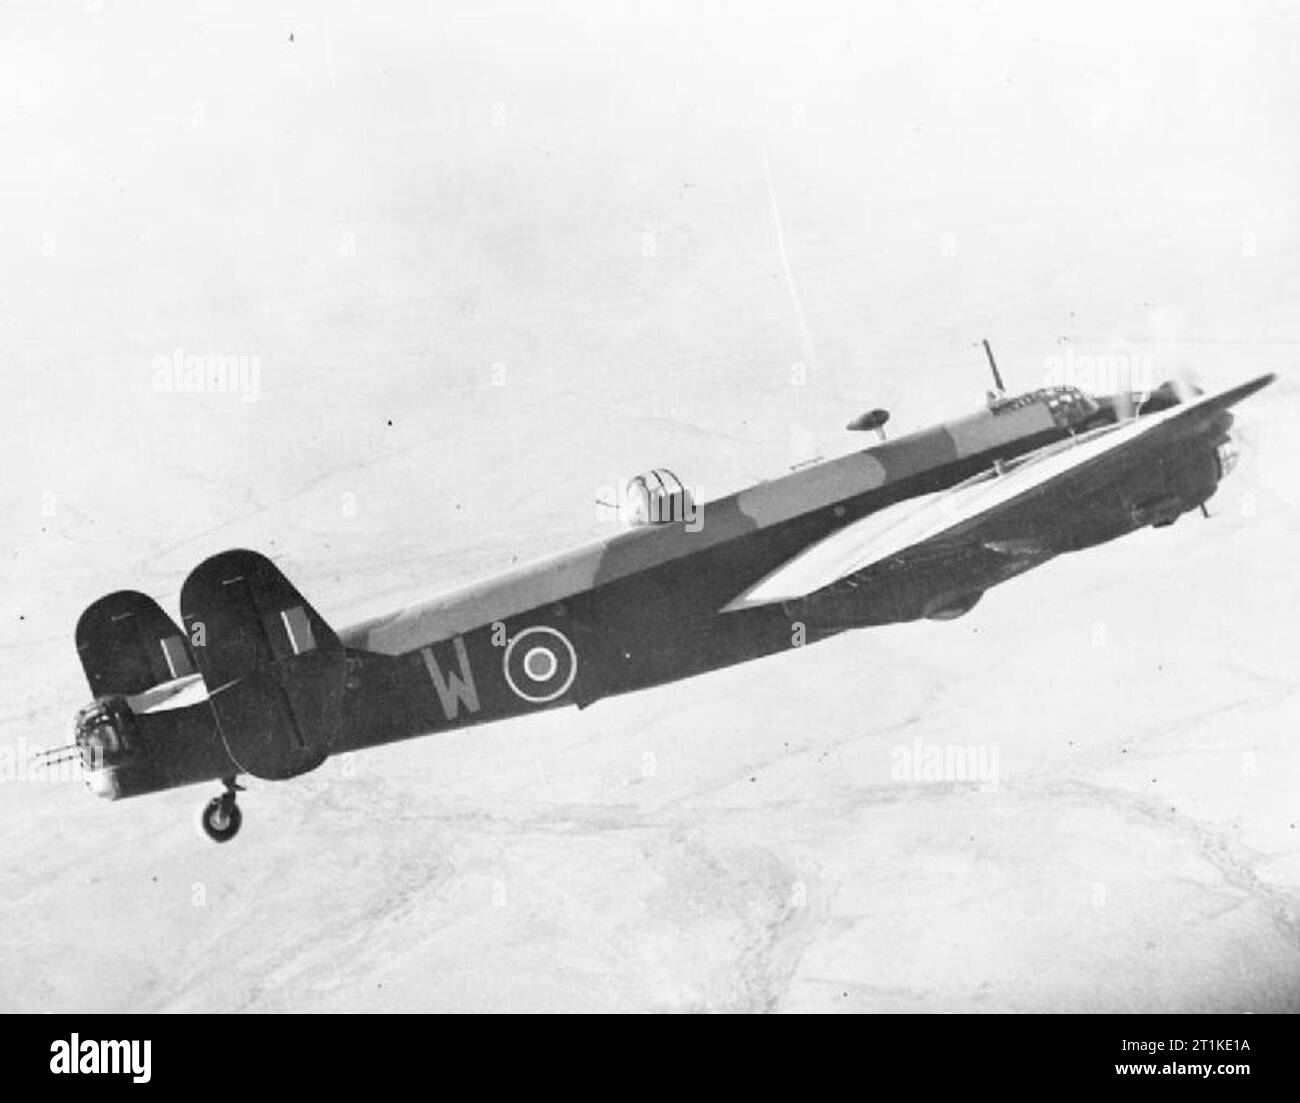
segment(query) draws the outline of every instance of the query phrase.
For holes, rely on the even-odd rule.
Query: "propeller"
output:
[[[1185,404],[1194,400],[1206,392],[1193,378],[1186,366],[1180,366],[1175,370],[1174,374],[1152,390],[1138,396],[1135,413],[1152,413],[1176,405]],[[1121,418],[1124,412],[1121,408]]]
[[[1204,389],[1195,382],[1189,369],[1184,363],[1180,363],[1169,383],[1179,403],[1184,404],[1192,401],[1205,393]]]
[[[1206,393],[1206,388],[1202,386],[1199,378],[1184,362],[1175,367],[1172,377],[1152,394],[1163,391],[1180,404],[1189,402]],[[1234,468],[1247,466],[1254,468],[1258,453],[1257,443],[1253,435],[1245,429],[1239,416],[1234,412],[1229,415],[1230,421],[1229,437],[1235,455]],[[1201,510],[1203,515],[1209,517],[1210,513],[1206,505],[1202,503]]]

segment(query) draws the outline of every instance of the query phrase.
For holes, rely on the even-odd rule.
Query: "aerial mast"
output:
[[[982,344],[987,357],[992,374],[995,382],[997,396],[1005,395],[1005,388],[989,343],[987,339],[983,339]]]

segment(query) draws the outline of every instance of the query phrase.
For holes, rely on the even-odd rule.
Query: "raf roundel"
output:
[[[503,672],[510,688],[519,698],[532,703],[547,703],[560,697],[569,689],[577,673],[577,657],[573,645],[562,632],[547,626],[534,626],[520,631],[510,641],[503,656]]]

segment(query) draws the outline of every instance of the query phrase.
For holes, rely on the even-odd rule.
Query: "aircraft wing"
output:
[[[1004,466],[1001,472],[991,470],[953,488],[896,503],[843,528],[794,556],[728,603],[723,611],[733,611],[802,598],[839,580],[932,542],[944,545],[975,541],[997,550],[1031,555],[1036,550],[1021,537],[1003,541],[998,537],[1015,530],[1014,517],[1053,494],[1068,500],[1104,483],[1117,466],[1126,466],[1154,455],[1210,418],[1274,381],[1270,373],[1246,383],[1045,448]]]

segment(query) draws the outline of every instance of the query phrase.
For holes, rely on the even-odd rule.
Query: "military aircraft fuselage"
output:
[[[1052,538],[1033,555],[1008,562],[1004,554],[927,574],[854,579],[802,601],[720,613],[730,598],[809,545],[891,504],[950,488],[995,466],[1114,420],[1113,405],[1055,408],[1055,396],[1036,398],[1005,411],[993,410],[876,445],[702,505],[694,529],[684,522],[637,528],[558,558],[531,565],[470,595],[368,622],[343,632],[356,687],[349,692],[345,742],[350,749],[571,703],[583,708],[604,697],[644,689],[825,639],[850,628],[934,617],[941,620],[953,605],[969,607],[983,590],[1057,553],[1109,539],[1135,528],[1119,486],[1072,517],[1063,509],[1043,523]],[[1197,507],[1212,492],[1217,475],[1185,486],[1184,470],[1213,464],[1213,448],[1198,446],[1186,461],[1143,476],[1163,488],[1174,478],[1183,492],[1180,512]]]
[[[1222,472],[1217,455],[1232,417],[1223,411],[1156,466],[1126,473],[1077,502],[1050,504],[1029,534],[1019,530],[962,554],[897,571],[884,561],[797,600],[729,610],[731,600],[808,547],[881,510],[958,486],[1026,456],[1116,422],[1119,404],[1062,387],[992,402],[976,414],[791,472],[657,523],[642,523],[543,561],[340,631],[336,636],[286,581],[283,600],[252,576],[283,578],[255,553],[230,553],[199,590],[217,596],[187,598],[201,612],[213,601],[243,601],[249,609],[223,628],[232,659],[213,659],[195,632],[226,621],[186,610],[188,583],[181,605],[189,646],[209,683],[203,699],[184,703],[197,673],[171,680],[173,698],[126,697],[129,752],[114,749],[88,773],[95,790],[114,798],[246,773],[275,779],[307,771],[330,755],[570,704],[585,707],[607,696],[645,689],[821,640],[851,628],[923,618],[946,619],[967,611],[985,590],[1054,556],[1152,524],[1168,523],[1210,496]],[[220,696],[245,679],[258,685],[245,702]],[[252,672],[248,678],[218,675],[216,668]]]

